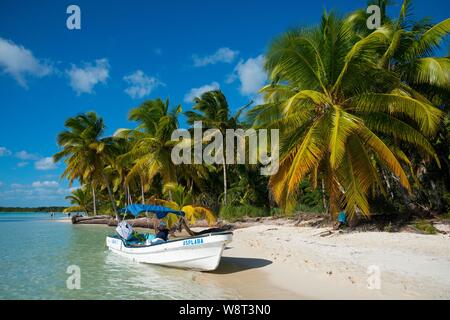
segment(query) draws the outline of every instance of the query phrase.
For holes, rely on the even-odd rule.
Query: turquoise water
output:
[[[212,285],[195,283],[196,272],[141,264],[109,252],[105,246],[105,236],[113,232],[113,228],[96,225],[75,225],[57,220],[68,219],[59,213],[53,221],[48,213],[0,213],[0,243],[1,247],[0,272],[0,299],[220,299],[233,298],[230,293]],[[80,267],[80,289],[68,289],[66,281],[71,274],[65,273],[71,264]]]

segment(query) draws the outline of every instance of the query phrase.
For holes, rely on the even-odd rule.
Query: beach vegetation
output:
[[[415,221],[414,226],[416,229],[424,233],[429,234],[435,234],[438,232],[436,228],[433,225],[433,224],[426,220],[422,220],[424,219]]]
[[[247,204],[241,205],[226,205],[221,207],[219,216],[223,219],[232,222],[238,221],[247,218],[251,218],[269,216],[270,214],[268,208],[262,208],[254,206]]]
[[[172,200],[167,200],[154,198],[150,198],[150,203],[165,206],[174,210],[183,211],[186,219],[190,224],[194,224],[198,219],[206,220],[209,225],[214,225],[217,220],[216,216],[209,208],[194,204],[193,201],[192,192],[185,189],[185,187],[174,183],[169,183],[164,185],[163,190],[163,194],[166,199],[170,198]],[[173,214],[169,214],[164,219],[168,224],[169,228],[173,227],[179,220],[177,216]]]

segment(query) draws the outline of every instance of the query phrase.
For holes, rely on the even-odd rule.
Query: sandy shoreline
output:
[[[233,241],[223,255],[223,260],[217,271],[210,273],[199,273],[195,280],[234,290],[237,298],[252,299],[450,299],[450,235],[424,235],[409,233],[370,232],[337,234],[323,238],[318,234],[326,229],[272,225],[260,225],[234,231]],[[378,283],[376,279],[378,269],[380,273],[380,289],[376,289]],[[372,289],[367,288],[369,276],[371,281]]]
[[[194,272],[193,281],[225,289],[232,292],[236,299],[450,299],[450,234],[425,235],[406,232],[397,233],[377,232],[363,232],[337,233],[327,236],[320,235],[329,229],[323,228],[297,227],[285,220],[277,224],[276,221],[234,230],[233,242],[225,249],[219,268],[213,272]],[[55,220],[55,222],[70,222],[70,220]],[[372,289],[368,288],[368,283],[371,278]],[[145,233],[150,230],[137,228]],[[379,284],[376,279],[379,270]]]

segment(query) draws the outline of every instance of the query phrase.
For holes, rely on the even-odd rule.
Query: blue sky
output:
[[[218,2],[209,0],[169,1],[45,1],[1,0],[0,8],[0,206],[21,206],[66,205],[64,197],[69,191],[67,181],[60,180],[63,164],[53,164],[50,158],[57,150],[56,135],[62,130],[65,119],[78,113],[95,110],[104,118],[107,126],[106,134],[112,134],[117,128],[134,126],[127,118],[128,111],[146,99],[169,96],[173,105],[181,103],[185,111],[191,107],[190,99],[205,89],[219,87],[224,91],[232,108],[236,109],[256,98],[256,89],[266,81],[261,68],[264,52],[273,37],[294,26],[317,24],[324,9],[334,9],[341,13],[366,7],[366,0],[292,1],[232,0]],[[434,22],[448,18],[449,2],[435,0],[415,0],[414,5],[416,17],[430,16]],[[66,26],[66,9],[71,3],[81,7],[81,30],[68,30]],[[398,5],[389,10],[396,13],[400,9]]]

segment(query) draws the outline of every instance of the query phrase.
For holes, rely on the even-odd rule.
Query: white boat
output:
[[[219,265],[224,248],[232,239],[232,232],[221,232],[217,233],[210,233],[182,239],[171,240],[163,243],[148,245],[130,245],[119,236],[108,236],[106,239],[106,245],[111,251],[127,257],[139,262],[173,267],[205,271],[211,271],[216,269]]]
[[[215,270],[218,266],[224,249],[227,243],[231,242],[232,238],[232,232],[227,231],[223,232],[207,233],[187,238],[176,239],[168,241],[161,240],[157,242],[147,241],[144,244],[140,242],[134,243],[130,240],[132,237],[133,231],[132,227],[125,221],[121,221],[116,229],[117,235],[106,237],[106,246],[113,252],[120,254],[139,262],[180,268],[184,268],[205,271]],[[143,212],[150,213],[154,213],[158,219],[163,219],[169,214],[173,214],[179,217],[181,224],[188,228],[184,219],[185,213],[181,211],[174,210],[166,207],[154,205],[132,204],[121,210],[121,212],[136,217]]]

